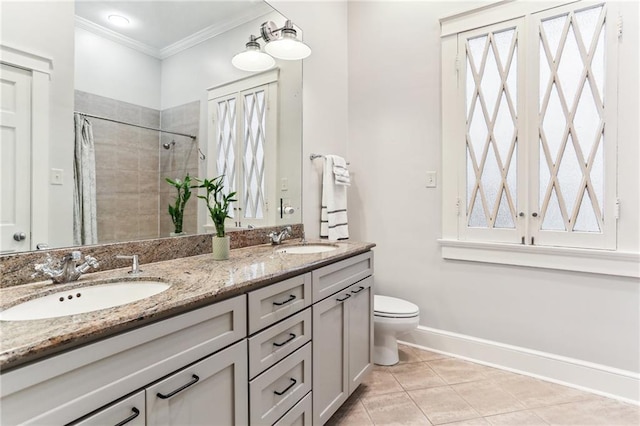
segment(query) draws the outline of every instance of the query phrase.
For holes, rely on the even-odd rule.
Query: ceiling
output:
[[[261,0],[234,0],[220,1],[216,0],[194,1],[141,1],[75,0],[76,16],[84,22],[88,21],[96,30],[107,29],[106,33],[115,32],[122,38],[126,38],[159,52],[186,39],[199,32],[222,32],[248,21],[273,11],[269,5]],[[126,27],[119,27],[112,24],[107,18],[111,13],[127,17],[131,23]]]

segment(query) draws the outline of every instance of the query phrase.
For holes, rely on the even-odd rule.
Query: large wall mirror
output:
[[[93,190],[96,206],[94,238],[79,243],[97,244],[166,237],[175,231],[168,208],[174,202],[177,191],[166,179],[211,178],[220,174],[216,160],[220,155],[212,142],[210,91],[233,82],[252,78],[252,74],[232,67],[231,58],[243,49],[250,35],[259,35],[260,25],[267,20],[282,25],[287,19],[263,1],[101,1],[77,0],[73,4],[73,50],[74,73],[72,94],[64,93],[64,99],[56,100],[59,90],[51,90],[51,105],[73,101],[67,119],[75,124],[74,132],[87,138],[90,129],[95,149],[95,180]],[[302,80],[302,61],[278,61],[276,67],[277,84],[273,97],[277,103],[276,138],[265,142],[272,145],[260,153],[265,168],[270,170],[264,189],[268,196],[263,221],[241,221],[242,212],[235,212],[233,226],[272,226],[301,222]],[[49,175],[49,212],[57,212],[58,220],[38,218],[39,211],[31,211],[32,223],[48,221],[50,230],[48,241],[36,240],[16,245],[11,242],[17,231],[29,234],[29,229],[4,232],[1,253],[31,250],[39,243],[51,248],[77,245],[78,240],[68,233],[76,233],[66,212],[73,214],[75,204],[72,190],[58,191],[55,180],[59,177],[67,186],[74,177],[74,169],[61,171],[64,176],[56,176],[56,167],[53,163]],[[208,215],[203,201],[197,198],[195,190],[185,208],[183,231],[189,234],[207,232]],[[37,10],[56,2],[12,2],[10,13],[21,7],[23,15],[36,16],[50,12]],[[9,177],[13,176],[4,162],[9,157],[3,153],[3,212],[8,211]],[[65,164],[73,164],[66,157],[75,155],[74,141],[65,142]],[[127,25],[108,19],[113,15],[124,17]],[[51,158],[62,155],[55,146],[51,146]],[[12,29],[7,25],[2,38]],[[239,159],[246,153],[236,152]]]

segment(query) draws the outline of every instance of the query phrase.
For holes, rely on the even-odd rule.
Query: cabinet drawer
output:
[[[303,311],[249,338],[249,375],[251,379],[284,358],[311,340],[311,308],[308,308]]]
[[[288,412],[279,420],[273,426],[311,426],[312,422],[312,392],[310,392]]]
[[[313,271],[312,272],[313,302],[317,302],[335,293],[364,278],[373,274],[373,253],[370,251],[345,260],[331,264]]]
[[[112,425],[144,426],[146,417],[145,406],[145,395],[144,391],[140,391],[124,399],[106,407],[87,417],[80,421],[72,423],[73,426]]]
[[[306,394],[311,390],[311,341],[297,351],[256,378],[249,383],[250,399],[250,419],[252,425],[271,425],[292,407]]]
[[[249,334],[252,334],[311,305],[311,273],[303,274],[249,293],[248,294],[249,324]]]

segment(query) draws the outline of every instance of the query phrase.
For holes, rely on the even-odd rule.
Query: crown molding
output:
[[[159,59],[165,59],[182,51],[190,48],[205,41],[262,16],[265,16],[271,13],[270,11],[266,12],[263,10],[258,11],[254,11],[241,15],[234,19],[217,25],[212,25],[201,30],[160,50]],[[244,46],[242,45],[238,47],[239,52]],[[247,40],[251,34],[247,33]],[[258,33],[259,28],[256,28],[256,33]]]
[[[114,31],[99,25],[82,17],[76,15],[75,18],[76,27],[80,28],[112,41],[133,49],[156,58],[161,59],[160,52],[159,50],[148,45],[135,40],[129,37],[124,36]]]
[[[158,59],[162,60],[185,50],[223,33],[260,17],[269,15],[272,11],[263,10],[254,10],[239,16],[232,20],[219,24],[209,26],[162,49],[158,49],[118,33],[79,16],[75,16],[76,27],[83,29],[110,40]],[[243,46],[238,47],[239,51]],[[257,33],[260,28],[256,28]]]

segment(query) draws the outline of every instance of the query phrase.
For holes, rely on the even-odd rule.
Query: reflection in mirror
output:
[[[78,165],[59,172],[51,165],[51,179],[59,177],[66,185],[81,182],[86,191],[78,191],[75,205],[73,190],[62,191],[64,196],[50,197],[51,210],[71,212],[77,217],[84,217],[83,225],[63,215],[55,220],[37,217],[38,211],[33,212],[33,221],[44,220],[60,227],[48,233],[48,241],[27,241],[22,247],[6,243],[4,234],[0,249],[2,253],[34,249],[39,242],[52,247],[127,241],[170,236],[176,230],[168,207],[175,204],[177,189],[165,179],[210,178],[219,174],[215,162],[218,155],[212,141],[211,112],[208,106],[208,90],[247,78],[253,74],[232,67],[231,58],[243,48],[250,35],[256,33],[263,22],[270,20],[282,25],[287,19],[265,3],[254,1],[193,2],[189,1],[142,2],[136,1],[76,1],[73,56],[75,64],[73,106],[69,113],[69,121],[73,110],[82,114],[77,119],[75,149],[73,140],[60,142]],[[276,138],[264,143],[273,144],[265,161],[272,171],[263,191],[268,194],[268,219],[258,224],[266,226],[301,222],[301,108],[302,62],[277,60],[275,65],[278,76]],[[204,204],[193,192],[184,209],[183,231],[188,234],[205,232],[208,216]],[[129,21],[129,26],[117,26],[108,20],[108,15],[119,14]],[[25,13],[37,14],[41,3],[24,2]],[[238,221],[238,225],[246,227],[251,221]],[[87,154],[78,147],[89,147]],[[64,164],[75,164],[66,157]],[[91,165],[91,150],[96,161]],[[91,213],[92,199],[96,214]]]

